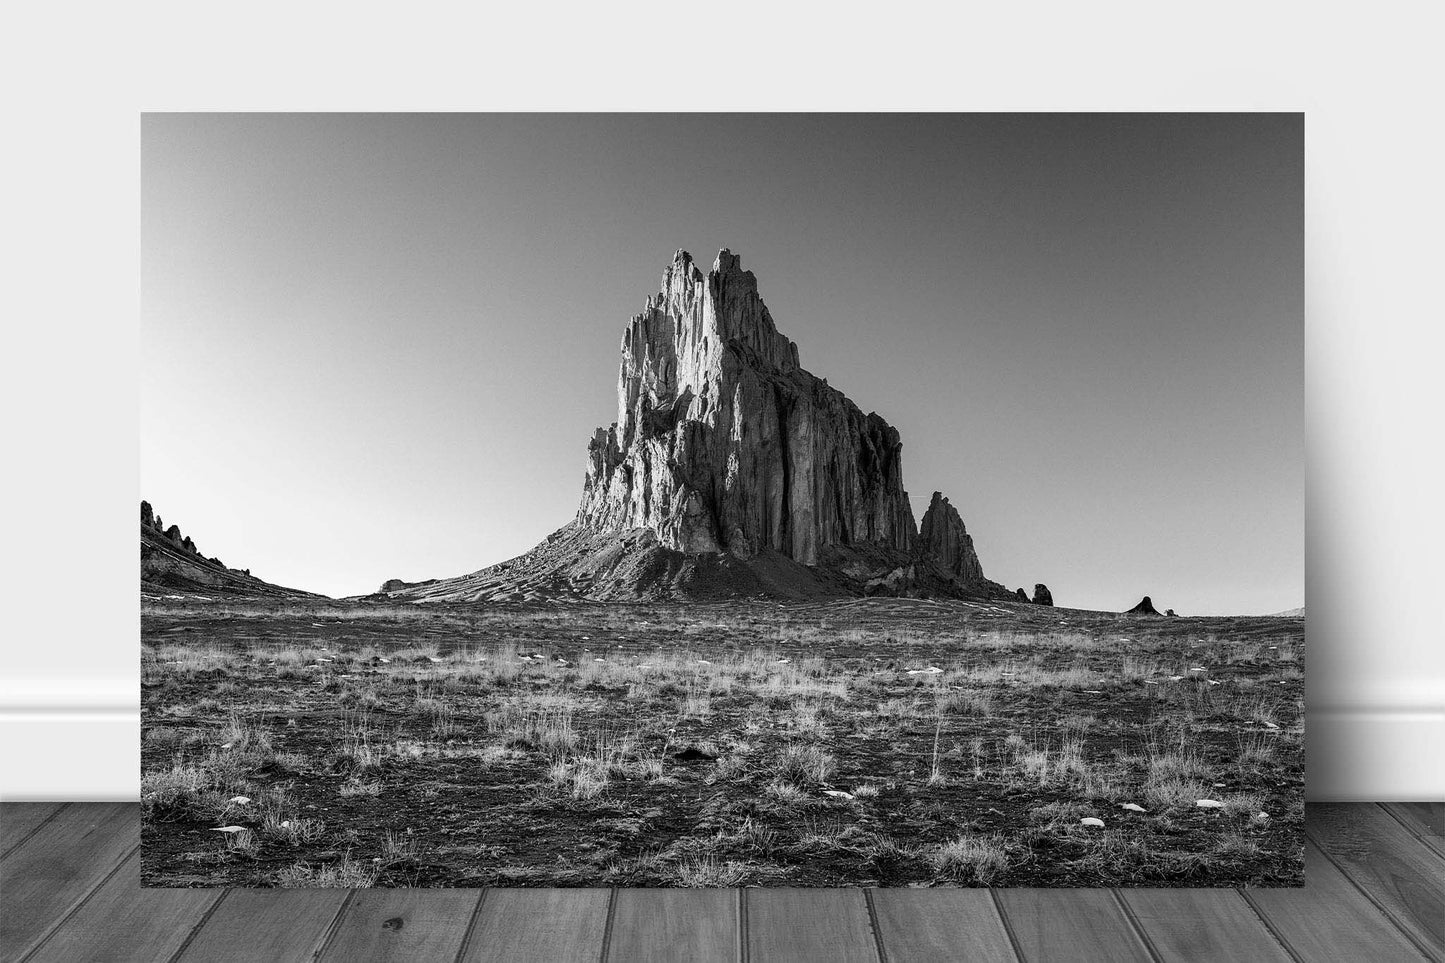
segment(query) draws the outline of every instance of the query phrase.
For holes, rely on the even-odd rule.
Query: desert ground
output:
[[[1302,881],[1304,619],[1294,618],[1143,618],[1023,604],[878,598],[805,603],[492,605],[462,606],[293,601],[242,602],[150,593],[142,599],[143,879],[150,886],[1071,886],[1299,885]]]

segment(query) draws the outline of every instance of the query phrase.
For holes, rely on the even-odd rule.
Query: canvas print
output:
[[[1303,706],[1302,117],[1282,114],[412,115],[147,114],[142,125],[143,268],[140,552],[143,882],[165,887],[1298,886],[1303,873]]]

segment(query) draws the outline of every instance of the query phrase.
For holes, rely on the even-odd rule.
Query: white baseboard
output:
[[[11,682],[0,688],[0,800],[127,800],[139,797],[139,716],[135,683],[100,680],[89,683],[27,681],[23,688]],[[1306,710],[1306,798],[1311,801],[1445,800],[1445,712],[1415,707],[1403,709],[1352,706]]]

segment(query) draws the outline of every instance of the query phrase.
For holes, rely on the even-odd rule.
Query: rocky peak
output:
[[[745,559],[770,549],[810,566],[830,547],[866,543],[910,550],[916,530],[901,479],[901,443],[895,430],[875,414],[866,415],[842,394],[799,367],[797,346],[778,332],[752,272],[743,269],[740,258],[724,248],[705,276],[686,251],[678,251],[664,273],[662,288],[630,322],[621,343],[617,423],[593,434],[578,521],[588,531],[653,530],[664,547],[690,553],[729,552]]]
[[[941,492],[935,491],[928,508],[923,517],[919,532],[918,546],[921,552],[934,556],[949,573],[967,582],[980,582],[985,579],[972,541],[958,512]]]
[[[1032,600],[1034,604],[1049,606],[1054,604],[1053,598],[1049,589],[1044,583],[1036,583],[1033,598]]]

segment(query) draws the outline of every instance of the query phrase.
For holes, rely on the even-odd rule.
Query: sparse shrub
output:
[[[962,835],[957,840],[937,846],[928,856],[936,872],[950,880],[967,883],[988,884],[1009,867],[1007,851],[1001,835]]]
[[[792,783],[780,778],[774,778],[765,788],[765,793],[777,802],[785,806],[794,806],[803,805],[811,801],[812,797],[805,791]]]
[[[258,847],[256,836],[250,829],[243,829],[238,832],[226,834],[225,847],[229,853],[253,854]]]
[[[795,743],[787,746],[778,758],[777,769],[781,776],[801,782],[814,784],[826,782],[836,769],[836,760],[832,755],[816,745]]]
[[[349,852],[338,862],[316,864],[301,862],[277,872],[275,879],[277,886],[295,888],[369,888],[375,885],[378,872],[377,868],[365,866],[353,860]]]
[[[709,888],[732,887],[744,884],[750,877],[749,867],[745,864],[734,860],[721,861],[711,857],[683,859],[672,870],[671,879],[677,886],[687,888]]]

